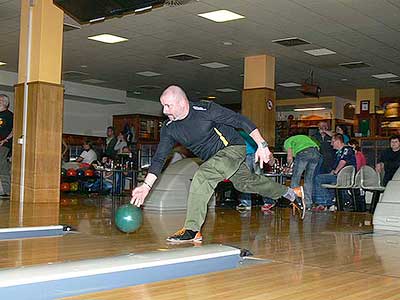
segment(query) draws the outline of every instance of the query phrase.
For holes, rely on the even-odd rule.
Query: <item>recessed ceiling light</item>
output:
[[[240,19],[246,18],[243,16],[227,10],[217,10],[219,11],[207,12],[209,13],[198,14],[198,16],[211,20],[215,22],[223,22],[235,20]]]
[[[106,82],[106,81],[95,79],[84,79],[86,80],[82,80],[82,82],[96,84],[102,83]]]
[[[202,66],[215,69],[219,68],[223,68],[228,67],[230,66],[228,65],[217,62],[213,62],[209,63],[205,63],[200,65]]]
[[[348,79],[344,78],[342,78],[341,81],[348,81]]]
[[[227,41],[225,41],[224,40],[223,45],[228,46],[234,45],[232,44],[234,43]]]
[[[295,111],[317,111],[324,110],[327,108],[323,107],[312,107],[308,108],[299,108],[293,110]]]
[[[85,65],[82,65],[79,67],[83,68],[87,68],[89,66]]]
[[[384,79],[395,78],[399,77],[397,75],[390,73],[382,73],[384,74],[380,74],[372,75],[372,77],[379,79]]]
[[[99,35],[93,36],[88,37],[88,39],[110,44],[122,42],[127,41],[128,39],[121,37],[109,34],[103,34]]]
[[[0,66],[6,65],[6,63],[5,62],[1,62],[0,60]]]
[[[288,87],[299,87],[302,85],[294,82],[287,82],[285,83],[278,83],[279,86]]]
[[[233,92],[237,92],[237,90],[229,88],[219,88],[221,89],[216,89],[216,91],[226,93]]]
[[[162,74],[150,71],[144,71],[142,72],[137,72],[136,74],[141,76],[150,77],[159,76]]]
[[[141,95],[143,93],[139,91],[134,91],[133,94],[137,95]]]
[[[400,79],[396,79],[398,80],[392,80],[388,81],[388,83],[393,84],[400,84]]]
[[[216,96],[207,96],[208,101],[209,100],[213,100],[217,98]]]
[[[319,56],[328,55],[336,54],[337,53],[333,51],[325,48],[321,48],[319,49],[305,50],[304,52],[311,55],[315,56]]]

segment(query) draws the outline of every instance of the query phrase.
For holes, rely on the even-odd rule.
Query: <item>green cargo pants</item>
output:
[[[225,179],[229,179],[238,191],[246,193],[257,193],[264,197],[269,197],[273,199],[277,199],[287,193],[287,187],[279,184],[273,180],[262,175],[258,175],[250,172],[245,162],[246,150],[245,146],[238,145],[236,146],[229,146],[219,151],[212,157],[202,164],[194,176],[191,185],[188,198],[187,213],[184,228],[196,231],[199,231],[205,220],[207,212],[207,205],[218,183]]]

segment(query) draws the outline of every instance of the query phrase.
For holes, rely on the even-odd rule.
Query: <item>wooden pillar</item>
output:
[[[356,94],[356,108],[355,112],[357,117],[357,122],[356,122],[358,126],[357,131],[362,133],[364,137],[365,136],[374,136],[378,135],[378,127],[375,108],[377,106],[379,106],[379,102],[380,94],[379,89],[372,88],[370,89],[357,89]]]
[[[275,115],[276,111],[275,74],[275,57],[264,55],[260,55],[256,56],[250,56],[245,58],[244,85],[244,89],[242,95],[242,113],[255,123],[261,133],[271,146],[275,146]]]
[[[54,5],[52,0],[37,0],[33,1],[21,0],[21,15],[18,83],[15,87],[14,134],[11,201],[15,205],[20,202],[21,185],[24,192],[24,203],[53,203],[59,205],[59,189],[61,157],[61,147],[63,116],[63,87],[61,83],[62,46],[63,36],[63,12]],[[25,175],[21,177],[23,151],[25,142]],[[24,93],[27,87],[27,110],[24,116]],[[24,135],[24,117],[27,123],[26,131]],[[29,47],[29,31],[31,43]],[[27,54],[30,48],[30,55]]]

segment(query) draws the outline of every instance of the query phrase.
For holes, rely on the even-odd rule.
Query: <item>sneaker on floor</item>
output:
[[[247,206],[247,205],[240,203],[242,204],[240,204],[236,206],[236,210],[240,211],[238,212],[243,212],[251,210],[251,206]]]
[[[272,208],[276,207],[275,206],[275,204],[263,204],[265,205],[261,206],[261,211],[264,213],[273,213]]]
[[[175,243],[179,243],[198,242],[202,242],[202,236],[200,232],[201,231],[194,231],[187,229],[183,228],[172,235],[166,239],[168,242]]]
[[[311,211],[312,210],[314,212],[322,212],[327,211],[327,207],[323,205],[319,205],[312,207]]]
[[[306,205],[304,195],[304,191],[302,186],[298,186],[300,187],[294,187],[293,190],[297,197],[296,197],[295,201],[292,202],[292,204],[295,210],[299,210],[301,219],[304,219],[306,210]]]
[[[331,212],[333,212],[337,211],[337,207],[335,205],[331,205],[329,208],[330,213]]]

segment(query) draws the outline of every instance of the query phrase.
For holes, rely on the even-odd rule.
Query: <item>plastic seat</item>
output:
[[[362,190],[361,185],[361,168],[356,174],[354,178],[354,183],[352,189],[352,193],[355,211],[360,212],[365,212],[366,208],[365,198],[365,194]]]
[[[354,184],[355,170],[354,166],[346,166],[340,170],[337,176],[337,180],[336,184],[322,184],[321,186],[325,188],[329,188],[337,190],[336,191],[337,206],[338,210],[342,210],[341,203],[339,195],[339,190],[349,190],[353,189]],[[354,196],[353,199],[354,201]]]
[[[399,167],[393,176],[391,180],[394,181],[400,181],[400,167]]]
[[[372,192],[373,195],[372,198],[370,210],[370,213],[374,213],[376,206],[379,201],[380,195],[385,189],[385,187],[381,186],[379,174],[372,167],[368,166],[363,166],[361,169],[361,187],[363,190]]]

